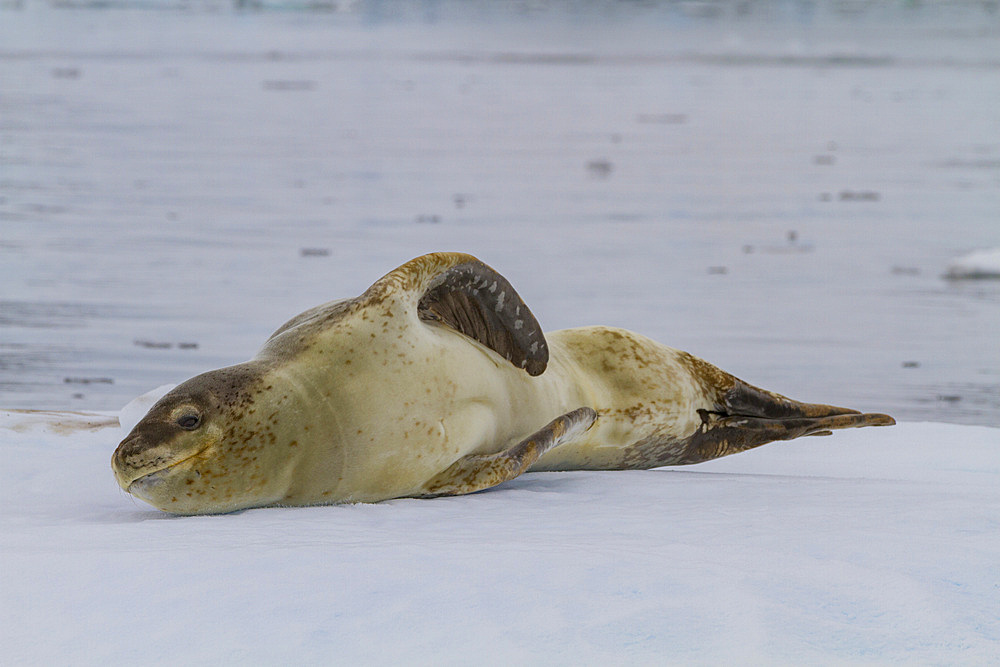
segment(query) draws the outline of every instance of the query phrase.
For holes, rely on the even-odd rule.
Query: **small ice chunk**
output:
[[[127,405],[122,408],[119,414],[119,421],[121,428],[123,438],[128,435],[134,427],[147,413],[152,406],[162,397],[176,386],[175,384],[165,384],[145,393],[129,402]]]
[[[1000,248],[976,251],[955,259],[948,267],[945,277],[949,279],[1000,279]]]

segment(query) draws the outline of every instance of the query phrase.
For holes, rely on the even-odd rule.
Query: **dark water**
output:
[[[751,381],[799,398],[891,412],[902,419],[1000,425],[1000,283],[941,279],[953,257],[1000,244],[1000,22],[994,4],[840,3],[382,3],[306,6],[151,3],[160,9],[59,8],[7,2],[0,11],[0,408],[115,409],[148,388],[248,358],[281,321],[322,301],[358,293],[380,275],[418,253],[444,249],[472,251],[508,276],[548,329],[602,322],[625,326],[704,357]]]

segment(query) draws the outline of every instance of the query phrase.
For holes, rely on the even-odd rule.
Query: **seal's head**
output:
[[[160,399],[119,445],[112,458],[112,469],[122,489],[162,510],[180,514],[217,513],[276,502],[283,494],[275,488],[276,480],[265,472],[264,441],[269,431],[260,419],[258,370],[247,363],[202,374],[180,385]]]

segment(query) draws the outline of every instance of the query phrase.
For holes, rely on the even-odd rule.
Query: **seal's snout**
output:
[[[174,438],[150,437],[149,429],[138,428],[119,444],[112,456],[111,466],[117,481],[123,490],[130,491],[130,485],[138,479],[173,466],[189,457],[194,453],[188,443],[179,442]],[[159,435],[154,431],[153,436]]]
[[[142,467],[142,453],[149,448],[140,435],[133,433],[121,442],[113,453],[111,464],[116,480],[123,489],[127,491],[130,483],[138,476],[136,473],[137,469]]]
[[[124,463],[125,459],[134,456],[139,453],[145,448],[141,436],[135,434],[131,434],[122,441],[115,450],[113,457],[113,461],[120,464]]]

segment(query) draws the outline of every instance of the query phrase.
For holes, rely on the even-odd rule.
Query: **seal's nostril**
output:
[[[116,449],[112,458],[112,463],[120,467],[125,466],[128,458],[134,456],[146,448],[141,439],[137,436],[130,436],[121,442]]]

